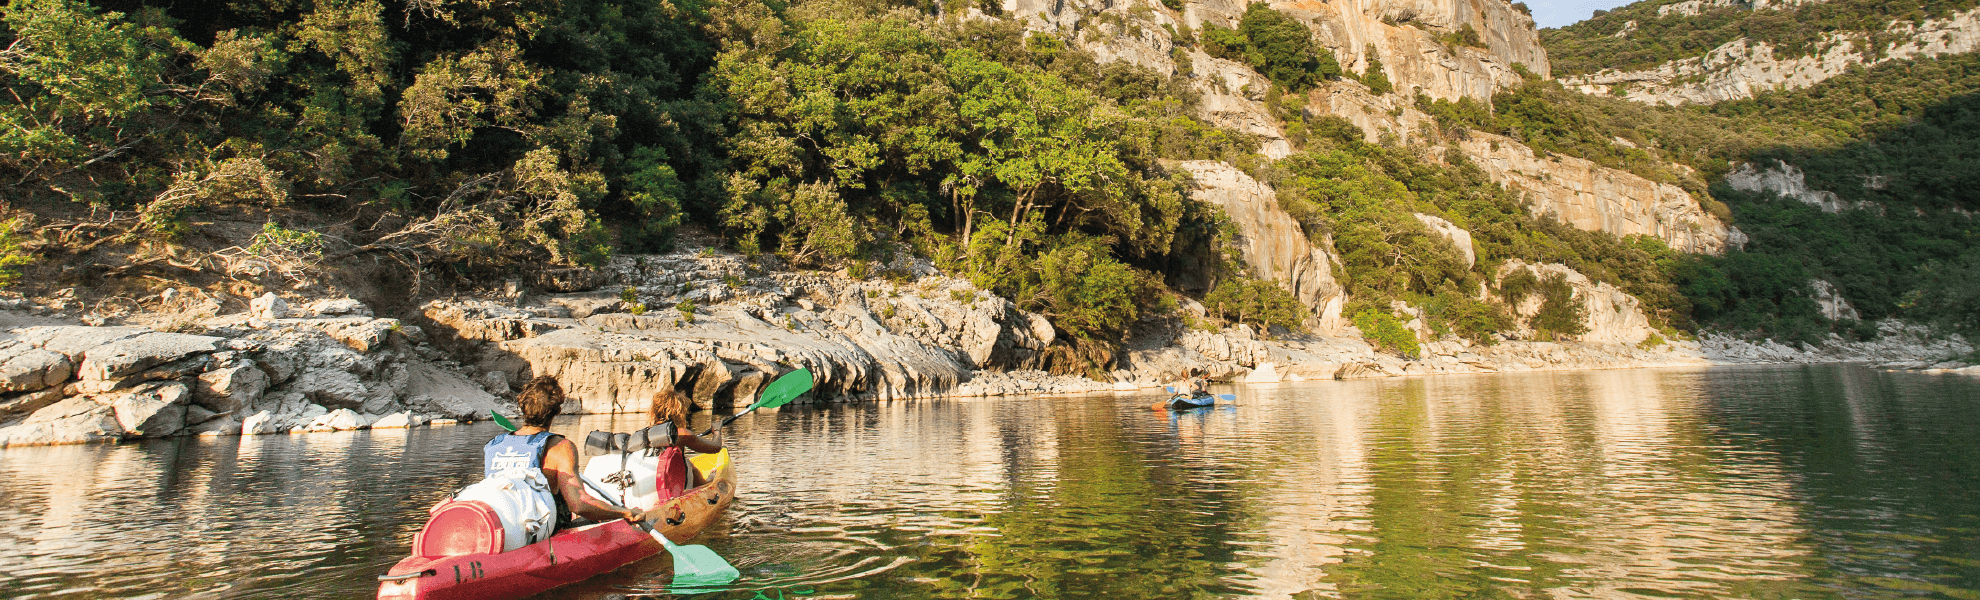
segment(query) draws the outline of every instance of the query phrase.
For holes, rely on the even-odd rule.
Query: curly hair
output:
[[[692,407],[691,402],[676,390],[666,389],[655,393],[648,408],[647,412],[650,422],[657,424],[670,421],[683,431],[689,427],[688,414]]]
[[[560,414],[565,395],[557,380],[549,376],[538,376],[526,383],[516,397],[522,413],[524,425],[547,428],[553,419]]]

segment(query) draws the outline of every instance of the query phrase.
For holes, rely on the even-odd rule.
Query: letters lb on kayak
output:
[[[378,600],[508,600],[529,596],[605,573],[665,551],[663,544],[646,531],[628,521],[618,520],[555,531],[548,539],[504,551],[506,531],[495,509],[483,502],[449,499],[431,508],[427,524],[414,538],[411,556],[402,560],[379,578]],[[735,498],[734,472],[727,450],[690,458],[697,484],[653,510],[655,531],[677,543],[689,541],[714,522]]]

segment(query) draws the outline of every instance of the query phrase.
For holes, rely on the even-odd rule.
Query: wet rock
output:
[[[327,431],[343,431],[359,429],[368,425],[370,421],[366,416],[349,409],[338,409],[316,417],[304,427],[305,430],[314,432]]]
[[[227,415],[208,420],[188,427],[186,433],[199,436],[234,436],[243,434],[243,423],[231,415]]]
[[[239,431],[240,435],[262,435],[277,432],[274,416],[268,410],[262,410],[242,420]]]
[[[418,427],[425,425],[429,421],[427,417],[407,411],[390,414],[380,418],[371,424],[371,429],[385,429]]]
[[[0,446],[38,445],[114,441],[122,439],[125,431],[119,422],[112,407],[97,403],[86,397],[72,396],[37,411],[20,424],[0,429]]]
[[[221,413],[217,413],[195,404],[187,404],[183,423],[189,427],[195,425],[202,424],[221,416]]]
[[[191,395],[187,386],[177,381],[144,385],[130,391],[97,398],[98,402],[106,404],[115,409],[115,418],[129,437],[161,437],[177,433],[185,426],[186,408]]]

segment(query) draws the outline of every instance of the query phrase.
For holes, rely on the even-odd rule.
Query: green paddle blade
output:
[[[777,408],[787,403],[813,388],[813,374],[807,369],[800,369],[780,377],[765,388],[757,402],[749,407],[749,411],[759,408]]]
[[[724,585],[740,577],[739,571],[716,553],[705,546],[676,544],[654,529],[652,536],[662,542],[674,559],[674,585],[704,589]]]
[[[499,426],[511,432],[515,431],[519,428],[498,412],[491,410],[491,414],[495,423]]]

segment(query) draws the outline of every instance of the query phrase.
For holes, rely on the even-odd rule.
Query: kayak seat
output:
[[[505,544],[504,527],[497,513],[487,504],[477,501],[445,501],[433,508],[427,525],[414,538],[413,555],[427,557],[444,557],[480,553],[498,553],[503,551]]]
[[[683,494],[691,483],[691,473],[683,450],[677,446],[670,446],[661,451],[658,463],[656,477],[656,491],[660,503],[664,503]]]

